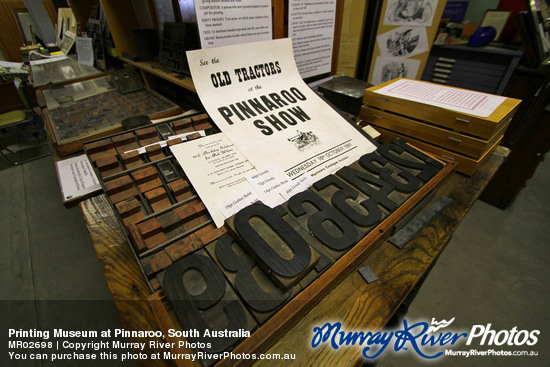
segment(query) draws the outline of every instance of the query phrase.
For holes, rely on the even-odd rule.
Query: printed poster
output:
[[[191,51],[187,52],[190,69],[195,87],[206,110],[216,124],[235,146],[258,171],[277,164],[292,181],[306,174],[318,180],[357,160],[361,156],[375,150],[375,146],[304,83],[299,74],[294,60],[290,38]]]

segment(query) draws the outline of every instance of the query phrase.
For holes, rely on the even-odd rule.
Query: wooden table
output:
[[[370,284],[366,283],[356,270],[339,284],[317,305],[272,346],[266,353],[295,353],[297,358],[292,365],[334,365],[343,361],[351,365],[362,360],[358,348],[342,348],[337,351],[319,347],[314,350],[310,348],[313,326],[321,326],[328,321],[340,321],[346,330],[378,330],[384,327],[415,286],[428,271],[447,245],[453,233],[510,151],[498,146],[476,173],[471,178],[454,172],[443,182],[433,200],[444,195],[457,201],[433,221],[412,241],[400,250],[388,242],[382,243],[359,267],[368,266],[378,275],[379,280]],[[147,302],[147,298],[151,293],[132,252],[104,194],[84,201],[79,205],[90,234],[93,245],[122,320],[123,327],[127,330],[161,330]],[[149,361],[153,365],[172,365],[172,361]],[[162,352],[147,349],[146,353]]]

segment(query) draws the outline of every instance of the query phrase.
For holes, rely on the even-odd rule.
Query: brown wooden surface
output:
[[[443,184],[435,197],[446,195],[456,200],[456,204],[446,210],[439,219],[432,222],[417,238],[400,250],[385,241],[360,264],[352,261],[351,268],[369,265],[381,280],[367,285],[355,269],[307,314],[303,312],[299,315],[301,319],[285,335],[276,335],[278,340],[267,353],[296,353],[297,359],[292,365],[333,365],[343,361],[349,364],[361,361],[360,351],[353,348],[345,348],[335,351],[326,348],[310,349],[312,328],[327,321],[341,321],[346,328],[376,329],[384,326],[415,285],[427,271],[443,250],[456,228],[508,153],[506,148],[498,147],[489,156],[487,160],[471,178],[454,172]],[[126,330],[157,330],[159,326],[152,311],[144,302],[151,293],[127,242],[104,195],[100,195],[82,202],[80,206],[96,252]],[[308,302],[305,294],[299,296],[296,302]],[[246,343],[252,343],[252,339],[247,339]],[[130,300],[138,302],[124,302]]]
[[[148,74],[150,74],[168,81],[193,92],[196,92],[195,87],[191,78],[189,77],[185,77],[181,79],[176,77],[177,73],[168,73],[161,69],[160,65],[158,63],[146,62],[137,62],[127,59],[123,57],[118,58],[122,61],[140,69],[143,77],[147,86],[154,89],[152,83]]]

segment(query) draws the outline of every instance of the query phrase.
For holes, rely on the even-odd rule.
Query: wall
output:
[[[470,0],[469,2],[465,20],[469,20],[471,22],[479,25],[487,9],[497,9],[497,8],[501,0]],[[447,1],[452,3],[452,0]]]

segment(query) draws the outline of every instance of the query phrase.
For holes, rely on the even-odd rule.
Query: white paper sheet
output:
[[[192,77],[197,91],[206,110],[215,123],[258,170],[274,165],[279,165],[293,181],[307,172],[317,180],[355,161],[364,154],[374,151],[376,147],[354,127],[323,101],[302,80],[297,70],[292,51],[292,45],[289,38],[269,41],[252,43],[210,49],[196,50],[187,52]]]
[[[92,66],[93,68],[94,62],[94,56],[93,49],[92,38],[84,37],[76,37],[76,46],[78,58],[78,62],[79,62],[85,65]]]
[[[266,205],[273,208],[281,204],[285,201],[284,197],[279,193],[287,186],[290,185],[291,181],[290,179],[279,166],[271,166],[253,173],[246,177],[247,180],[256,192],[259,199],[261,201]]]
[[[64,202],[66,201],[77,198],[101,189],[100,184],[86,155],[84,154],[79,156],[62,160],[57,162],[57,169]]]
[[[416,78],[417,76],[420,64],[420,60],[416,59],[385,57],[381,57],[377,57],[372,77],[370,82],[373,84],[379,84],[399,77]]]
[[[293,47],[296,63],[301,76],[305,78],[331,72],[332,53],[334,38],[334,31],[336,11],[336,0],[310,1],[305,2],[301,0],[289,0],[289,16],[288,33],[293,42]]]
[[[195,3],[198,25],[202,48],[208,48],[243,43],[272,39],[272,31],[271,0],[219,0],[215,2],[208,0],[196,0]]]
[[[505,97],[493,95],[472,91],[448,87],[414,80],[402,79],[391,84],[376,91],[376,93],[431,105],[482,117],[489,117],[506,99]]]
[[[402,26],[377,36],[377,43],[380,51],[380,55],[384,57],[408,57],[429,51],[426,29],[425,27],[420,27]]]
[[[214,202],[225,198],[229,194],[244,187],[250,187],[245,177],[255,169],[223,133],[206,136],[202,138],[171,146],[170,149],[203,202],[218,228],[224,224],[225,216]]]
[[[434,13],[437,7],[438,0],[388,0],[383,25],[431,26],[433,21]]]

